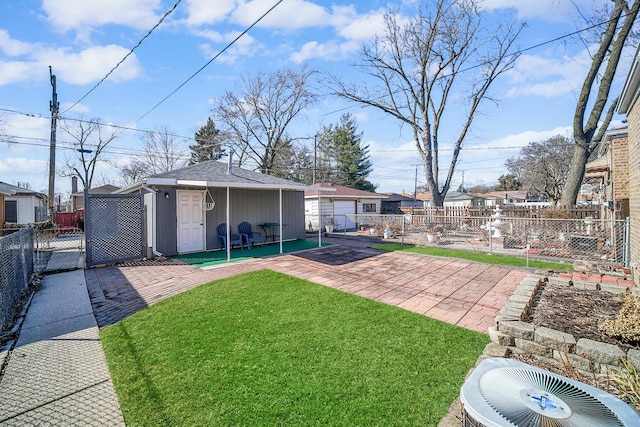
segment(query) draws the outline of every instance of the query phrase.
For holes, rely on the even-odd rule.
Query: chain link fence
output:
[[[386,215],[358,214],[344,215],[348,218],[330,217],[322,217],[320,223],[325,225],[325,231],[330,232],[333,228],[333,237],[341,235],[356,235],[381,238],[385,240],[412,244],[510,255],[565,262],[572,262],[576,260],[588,260],[603,265],[629,266],[629,220],[594,219],[590,217],[575,219],[502,217],[499,211],[489,216],[457,216],[435,215]],[[356,224],[351,228],[339,228],[336,224]]]
[[[40,273],[45,271],[49,260],[54,252],[79,251],[84,251],[85,245],[85,234],[80,228],[74,227],[50,227],[52,228],[36,229],[34,232],[34,250],[35,248],[34,268],[35,272]]]
[[[21,308],[19,302],[26,294],[33,271],[34,241],[34,228],[24,228],[22,229],[3,229],[0,239],[0,331],[3,331],[9,327],[15,315]]]

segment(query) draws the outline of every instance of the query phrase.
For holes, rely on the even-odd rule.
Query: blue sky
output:
[[[0,182],[28,182],[34,190],[47,193],[50,125],[49,101],[51,97],[49,65],[56,76],[61,116],[72,119],[98,119],[102,122],[140,130],[155,129],[163,125],[182,137],[176,139],[187,150],[194,134],[211,114],[212,102],[226,90],[234,90],[242,76],[305,64],[321,72],[333,72],[347,79],[363,79],[351,65],[358,60],[358,49],[382,29],[382,15],[389,4],[404,14],[414,10],[419,1],[328,1],[284,0],[256,26],[157,108],[150,110],[196,72],[278,0],[182,0],[175,9],[110,76],[79,102],[147,33],[174,4],[176,0],[25,0],[0,2]],[[560,133],[569,136],[574,107],[590,59],[585,46],[574,39],[567,38],[526,51],[518,60],[514,69],[502,77],[490,92],[500,103],[485,103],[467,139],[454,178],[454,190],[464,179],[465,185],[496,183],[499,176],[507,172],[503,163],[529,142],[542,140]],[[363,108],[323,94],[318,104],[306,111],[288,131],[295,138],[310,137],[325,125],[337,122],[345,111],[355,116],[365,144],[369,145],[374,168],[369,178],[383,192],[413,191],[416,168],[419,186],[425,182],[420,160],[408,131],[373,109]],[[510,12],[527,24],[517,45],[521,48],[529,48],[583,28],[576,17],[575,2],[587,16],[597,0],[484,0],[483,5],[499,17]],[[108,150],[109,159],[122,165],[140,152],[142,132],[122,131]],[[70,137],[59,130],[56,160],[59,165],[75,153]],[[93,184],[118,183],[118,177],[108,165],[101,165]],[[629,66],[631,52],[627,53],[620,67],[614,93],[619,91]],[[56,177],[56,192],[67,194],[70,190],[70,178]]]

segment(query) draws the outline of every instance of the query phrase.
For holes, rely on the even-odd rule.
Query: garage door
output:
[[[352,229],[356,228],[355,219],[356,209],[357,203],[354,199],[350,201],[334,201],[334,219],[336,227],[339,230]]]

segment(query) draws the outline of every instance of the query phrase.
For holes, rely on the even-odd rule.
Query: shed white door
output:
[[[177,248],[178,253],[200,251],[204,251],[204,220],[202,202],[203,191],[198,191],[177,190],[178,205],[177,218],[178,225],[177,234],[178,243]]]
[[[334,219],[336,228],[340,230],[351,229],[356,227],[354,220],[355,218],[357,202],[355,200],[345,201],[334,201]]]

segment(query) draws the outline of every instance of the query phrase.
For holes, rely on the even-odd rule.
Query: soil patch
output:
[[[542,290],[530,313],[528,321],[538,327],[546,327],[571,334],[577,339],[585,338],[616,345],[625,350],[631,348],[640,349],[639,343],[633,343],[623,342],[615,338],[604,335],[598,330],[598,323],[603,320],[616,318],[623,303],[624,295],[617,295],[606,291],[584,290],[557,284],[547,283]]]

